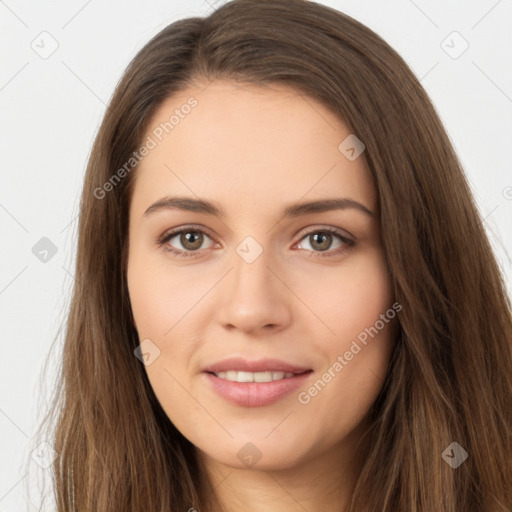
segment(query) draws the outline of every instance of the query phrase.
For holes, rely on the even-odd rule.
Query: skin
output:
[[[307,404],[299,403],[298,392],[308,389],[351,345],[357,335],[372,325],[394,304],[379,231],[376,192],[363,154],[351,162],[337,148],[351,132],[347,125],[322,105],[282,85],[258,86],[217,80],[206,86],[200,83],[166,100],[153,117],[147,135],[193,95],[199,103],[139,164],[130,210],[129,249],[127,277],[132,308],[139,340],[150,339],[161,352],[145,369],[158,400],[174,425],[194,444],[225,511],[338,511],[344,509],[361,463],[354,448],[365,428],[364,417],[381,389],[393,346],[393,321],[388,324]],[[211,389],[202,372],[204,366],[232,356],[254,359],[273,357],[313,369],[306,386],[264,407],[243,407],[228,402]],[[342,197],[354,199],[376,214],[372,217],[353,208],[281,219],[280,212],[286,203]],[[168,194],[213,200],[226,212],[223,218],[168,208],[144,217],[147,207]],[[178,235],[166,242],[167,246],[199,253],[199,257],[182,258],[174,256],[156,243],[165,232],[192,223],[204,229],[203,242],[188,243]],[[339,255],[333,253],[345,244],[336,237],[317,246],[312,235],[328,227],[337,228],[356,244]],[[250,264],[235,251],[248,235],[254,238],[264,251]],[[249,441],[261,452],[261,459],[250,468],[236,454]],[[332,256],[313,258],[307,255],[331,252]]]

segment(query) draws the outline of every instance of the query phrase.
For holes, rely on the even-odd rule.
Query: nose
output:
[[[217,312],[218,321],[225,328],[230,330],[237,329],[246,333],[256,334],[260,331],[278,331],[287,327],[291,320],[291,302],[294,296],[286,284],[286,279],[277,266],[270,261],[265,250],[252,264],[247,262],[237,254],[234,255],[233,262],[234,267],[225,278],[221,294],[223,298]]]

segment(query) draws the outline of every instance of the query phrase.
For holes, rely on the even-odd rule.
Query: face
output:
[[[379,234],[376,194],[364,155],[351,137],[350,128],[322,105],[283,86],[262,87],[218,81],[188,89],[162,103],[146,134],[156,143],[137,167],[130,211],[129,248],[127,276],[131,304],[145,362],[144,367],[159,402],[174,425],[209,459],[232,467],[289,468],[325,454],[338,454],[359,426],[382,386],[393,342],[393,298]],[[299,208],[297,204],[332,201],[328,204]],[[174,113],[172,130],[167,123]]]

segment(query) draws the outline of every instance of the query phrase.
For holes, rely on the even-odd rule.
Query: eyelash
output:
[[[354,247],[355,242],[342,235],[340,231],[334,228],[327,227],[325,228],[316,228],[304,234],[299,242],[308,236],[315,233],[328,233],[337,236],[344,244],[342,247],[335,250],[317,251],[309,251],[310,253],[307,257],[316,258],[326,258],[340,255],[348,251]],[[157,243],[159,247],[164,246],[169,241],[177,235],[188,232],[200,233],[212,238],[203,230],[194,226],[186,226],[174,231],[164,233],[159,239]],[[186,258],[191,258],[198,257],[201,251],[186,251],[178,250],[167,245],[163,249],[176,256]],[[327,256],[323,254],[328,254]]]

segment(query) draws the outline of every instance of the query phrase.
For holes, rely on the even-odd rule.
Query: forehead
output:
[[[250,202],[255,207],[274,203],[278,205],[303,199],[348,196],[365,204],[371,209],[375,209],[375,192],[363,153],[358,159],[350,161],[338,147],[351,133],[350,128],[331,111],[313,99],[280,84],[261,86],[223,81],[215,81],[208,84],[198,84],[176,94],[162,103],[150,121],[145,137],[153,140],[154,146],[137,167],[134,200],[145,204],[166,194],[175,193],[211,198],[221,203]]]

